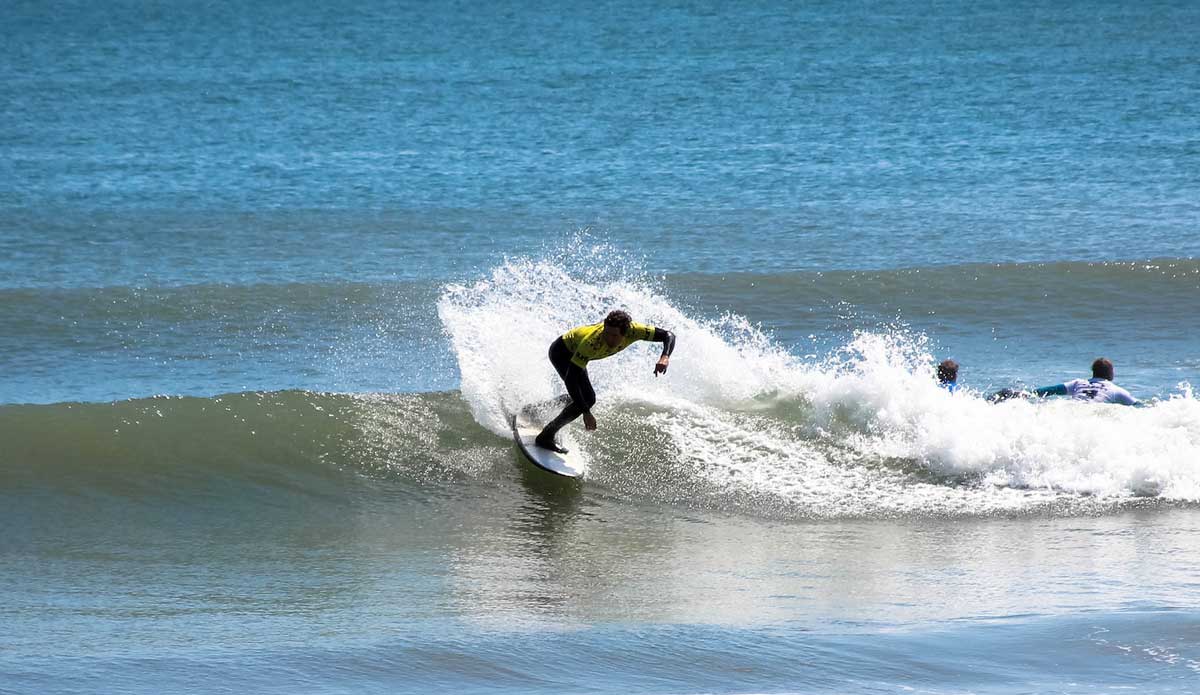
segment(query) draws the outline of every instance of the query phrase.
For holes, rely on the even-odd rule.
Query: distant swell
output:
[[[950,265],[889,270],[771,273],[683,274],[672,277],[671,283],[682,295],[702,298],[706,302],[749,311],[760,321],[794,317],[815,307],[840,306],[850,313],[865,311],[904,317],[935,315],[954,324],[971,323],[983,318],[995,324],[1013,321],[1116,318],[1137,317],[1143,324],[1152,319],[1154,326],[1174,327],[1180,321],[1188,321],[1200,291],[1200,261],[1193,259],[1158,259],[1142,261],[1128,261]]]
[[[1052,300],[1053,306],[1085,311],[1094,306],[1127,312],[1145,304],[1171,316],[1189,309],[1200,289],[1200,259],[1156,259],[1133,261],[944,265],[893,270],[765,273],[679,273],[664,278],[664,285],[674,292],[726,306],[741,297],[752,297],[766,317],[776,308],[818,306],[834,302],[849,306],[908,305],[937,308],[943,305],[969,313],[986,311],[1002,320],[1012,309],[1024,312]],[[240,285],[226,284],[149,288],[114,287],[55,289],[0,288],[0,317],[9,336],[68,329],[77,321],[93,322],[97,327],[127,329],[131,324],[259,326],[275,317],[282,326],[288,318],[311,317],[326,321],[352,317],[359,322],[390,316],[402,307],[433,304],[439,293],[438,282],[399,282],[395,283],[307,283]]]

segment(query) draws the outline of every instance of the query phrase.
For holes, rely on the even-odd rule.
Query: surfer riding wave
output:
[[[663,350],[654,368],[655,376],[666,373],[676,340],[675,335],[670,331],[645,324],[635,323],[627,312],[615,309],[609,313],[602,322],[573,328],[555,340],[549,348],[549,359],[565,385],[571,401],[554,419],[547,423],[535,440],[537,446],[560,453],[568,453],[554,438],[559,430],[582,415],[587,430],[595,430],[598,426],[590,409],[595,405],[596,397],[588,375],[587,366],[590,361],[606,358],[616,354],[638,341],[650,341],[663,343]]]

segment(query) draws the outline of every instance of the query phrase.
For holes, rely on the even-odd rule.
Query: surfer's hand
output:
[[[584,419],[585,429],[589,431],[593,431],[597,429],[597,424],[596,420],[593,415],[589,413],[585,413],[583,416]]]
[[[986,400],[992,403],[997,403],[1011,399],[1028,397],[1028,393],[1019,389],[1004,388],[988,396]]]
[[[669,365],[669,356],[661,356],[654,367],[654,373],[656,377],[660,374],[665,374]]]

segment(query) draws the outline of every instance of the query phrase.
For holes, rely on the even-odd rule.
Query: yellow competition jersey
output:
[[[655,333],[655,327],[645,324],[631,323],[630,328],[618,345],[611,348],[604,343],[602,336],[605,325],[601,322],[596,324],[577,327],[563,334],[562,338],[567,347],[573,352],[572,363],[585,368],[590,361],[609,357],[625,349],[635,342],[643,340],[652,340]]]

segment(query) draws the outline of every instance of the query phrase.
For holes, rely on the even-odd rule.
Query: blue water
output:
[[[79,248],[80,216],[94,220],[104,250],[132,261],[162,247],[210,247],[212,255],[265,255],[234,265],[274,280],[271,247],[312,242],[332,250],[320,269],[337,277],[441,277],[585,224],[627,243],[653,243],[653,268],[703,271],[896,267],[976,261],[1084,260],[1195,255],[1198,73],[1189,31],[1200,25],[1193,3],[1154,3],[1131,9],[1106,3],[975,3],[922,10],[903,4],[728,7],[699,2],[650,9],[627,3],[482,9],[471,6],[373,3],[315,6],[176,3],[8,4],[2,78],[5,228],[33,238],[17,279],[62,259],[125,285],[138,277],[125,268],[88,268]],[[135,265],[153,281],[202,281],[230,273],[172,257]],[[351,242],[379,250],[380,259],[337,249]],[[56,254],[35,242],[63,235]],[[176,237],[146,245],[145,237]]]
[[[1200,499],[1200,361],[1194,309],[1200,299],[1200,6],[1193,2],[751,3],[302,3],[161,2],[5,2],[0,14],[0,528],[0,692],[898,692],[1190,692],[1199,689],[1194,534]],[[544,352],[555,335],[619,305],[680,335],[669,378],[654,379],[640,347],[594,368],[602,430],[577,443],[591,462],[579,485],[543,479],[511,450],[502,413],[556,389]],[[1099,354],[1114,359],[1118,381],[1151,407],[1127,411],[1065,402],[985,404],[990,390],[1080,378]],[[952,399],[932,386],[932,365],[948,355],[962,363],[963,391]]]

